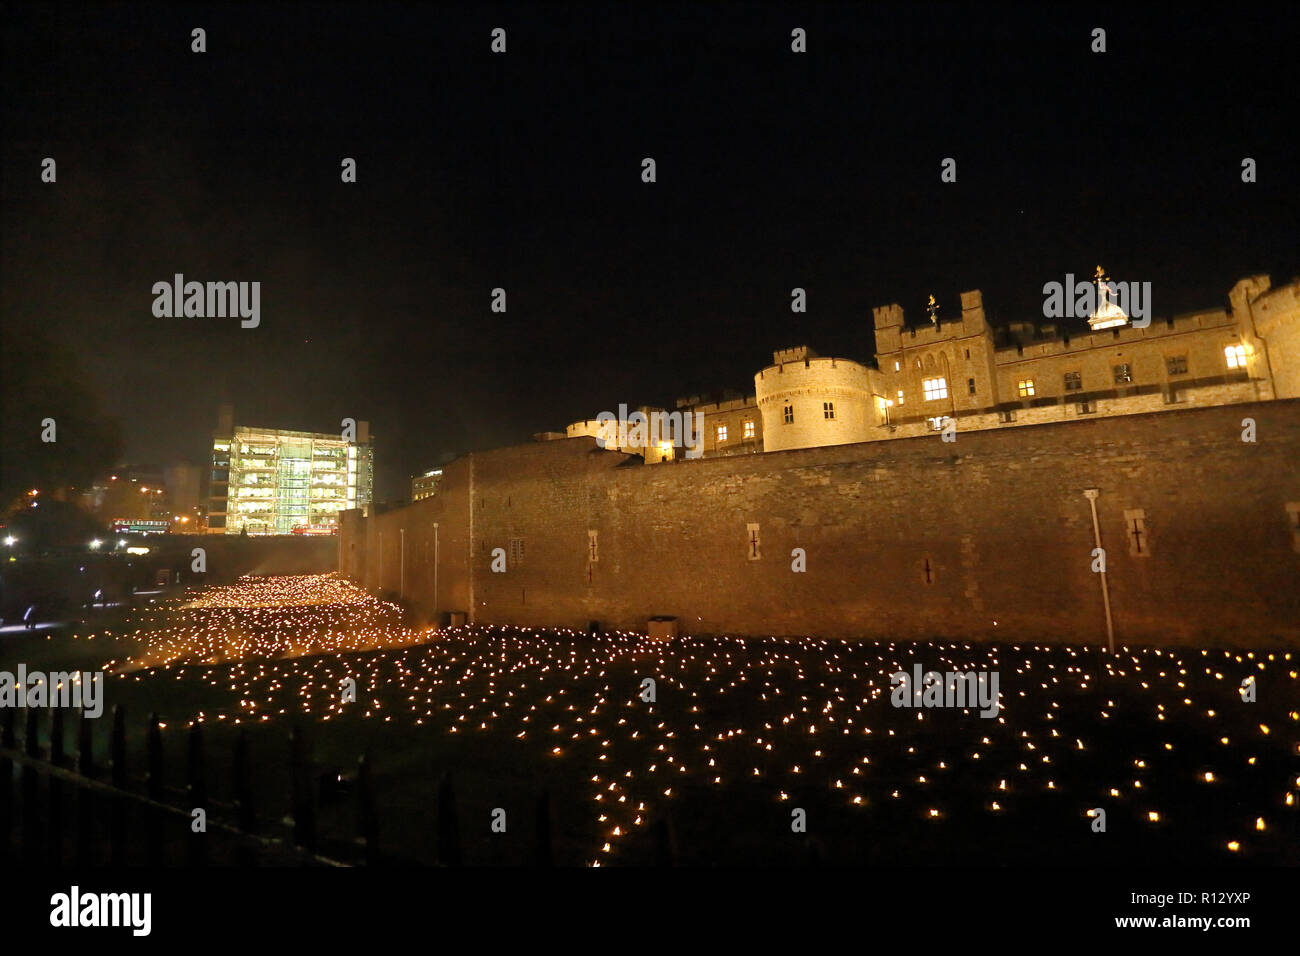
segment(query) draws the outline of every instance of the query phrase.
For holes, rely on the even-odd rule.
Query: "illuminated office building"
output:
[[[373,460],[367,422],[356,423],[356,441],[343,440],[339,435],[247,427],[230,428],[228,416],[222,415],[228,430],[220,429],[214,438],[208,531],[215,533],[259,535],[333,531],[337,528],[339,511],[355,508],[368,509],[372,498]]]

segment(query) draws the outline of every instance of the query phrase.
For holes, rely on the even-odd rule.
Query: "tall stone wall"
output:
[[[436,494],[407,507],[365,519],[358,510],[341,513],[339,543],[339,571],[382,596],[404,600],[431,620],[437,608],[465,610],[471,605],[467,560],[469,535],[471,470],[475,459],[466,457],[446,466]],[[559,441],[540,444],[566,444]]]
[[[629,456],[598,450],[591,439],[546,442],[475,455],[448,468],[437,498],[363,521],[349,516],[339,542],[356,580],[397,593],[401,530],[406,538],[405,598],[428,613],[466,610],[479,623],[642,630],[650,615],[676,615],[686,632],[878,638],[1106,642],[1100,577],[1092,571],[1093,523],[1085,489],[1095,488],[1116,639],[1119,644],[1294,646],[1300,642],[1300,543],[1286,504],[1300,502],[1300,401],[1278,401],[961,433],[953,444],[932,436],[646,466]],[[416,553],[440,520],[440,591],[434,607],[430,563]],[[1257,442],[1242,442],[1242,419],[1256,421]],[[792,571],[794,549],[803,549],[807,571]],[[507,559],[504,572],[492,571],[494,548]],[[382,580],[375,566],[383,534]]]

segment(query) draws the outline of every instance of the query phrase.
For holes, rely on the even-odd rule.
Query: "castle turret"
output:
[[[806,346],[774,352],[774,363],[754,376],[757,402],[762,417],[764,451],[773,451],[851,443],[868,440],[880,414],[871,384],[871,370],[859,363],[841,358],[820,357]]]
[[[899,348],[901,331],[904,323],[904,312],[900,305],[896,303],[889,305],[873,308],[876,349],[877,353],[888,352]]]
[[[1240,334],[1251,378],[1259,381],[1260,398],[1279,399],[1300,397],[1300,281],[1274,288],[1268,275],[1257,275],[1240,280],[1229,293],[1232,315]]]

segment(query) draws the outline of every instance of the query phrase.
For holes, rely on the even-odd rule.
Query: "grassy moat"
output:
[[[288,733],[294,723],[306,730],[317,764],[351,775],[363,750],[372,760],[383,854],[393,862],[435,862],[439,778],[451,772],[465,864],[528,865],[536,853],[536,800],[548,794],[556,864],[641,865],[669,858],[686,865],[1251,864],[1297,864],[1297,742],[1300,738],[1300,654],[1282,652],[1123,649],[1114,657],[1094,647],[706,638],[653,642],[642,636],[474,627],[430,631],[409,627],[398,609],[333,576],[258,578],[169,600],[97,629],[5,637],[0,643],[0,670],[109,670],[95,747],[104,764],[114,705],[126,708],[131,771],[143,772],[145,719],[160,715],[169,782],[182,787],[188,724],[205,725],[208,791],[215,800],[230,800],[234,737],[243,729],[251,744],[259,813],[278,819],[288,808]],[[890,674],[924,670],[997,672],[1003,707],[997,717],[981,718],[977,707],[916,709],[892,706]],[[342,798],[321,803],[324,846],[352,835],[352,805]],[[1253,675],[1257,701],[1244,702],[1239,687]],[[1094,832],[1093,807],[1106,810],[1106,832]],[[344,701],[351,677],[357,699]]]

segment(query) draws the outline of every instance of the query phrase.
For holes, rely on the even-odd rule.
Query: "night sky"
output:
[[[590,6],[54,6],[11,7],[4,32],[2,317],[12,332],[37,327],[77,363],[104,413],[120,420],[129,462],[205,461],[219,402],[233,402],[238,423],[332,431],[345,415],[373,423],[379,498],[406,495],[408,476],[466,451],[510,444],[625,403],[672,406],[677,397],[723,387],[747,391],[774,349],[807,343],[822,353],[869,360],[873,349],[871,307],[898,301],[920,323],[929,292],[953,316],[962,290],[980,288],[994,324],[1042,317],[1042,284],[1104,264],[1114,279],[1152,281],[1156,316],[1221,305],[1237,278],[1268,272],[1278,284],[1300,273],[1295,7],[1102,7],[655,5]],[[237,319],[154,318],[152,284],[178,272],[195,281],[261,281],[261,327],[242,330]],[[790,313],[792,287],[808,290],[808,314]],[[358,160],[358,183],[339,182],[343,156]],[[957,159],[958,183],[940,183],[942,158]],[[492,55],[489,32],[506,28],[508,53]],[[507,289],[508,313],[489,311],[491,289]],[[1257,159],[1258,183],[1241,183],[1242,157]],[[790,52],[792,28],[807,29],[808,53]],[[57,184],[39,181],[44,156],[58,161]],[[190,52],[192,27],[207,29],[207,53]],[[1089,52],[1095,26],[1106,28],[1108,53]],[[641,182],[642,158],[656,159],[658,182]]]

